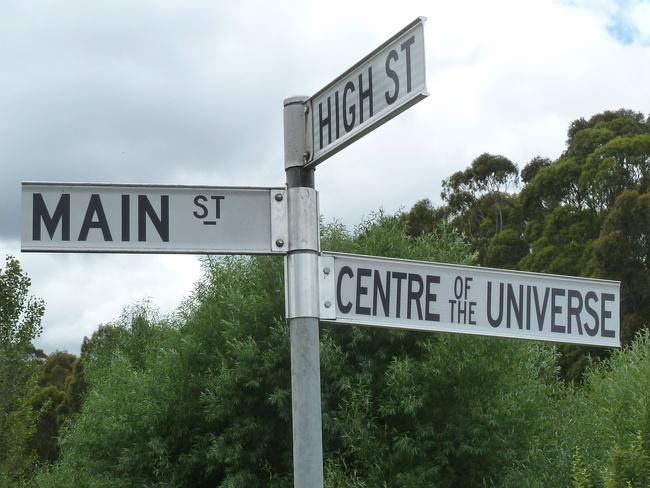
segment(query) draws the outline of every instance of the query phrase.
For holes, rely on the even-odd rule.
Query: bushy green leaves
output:
[[[83,361],[88,389],[80,417],[68,427],[62,439],[62,457],[52,470],[41,473],[35,483],[42,487],[93,486],[285,487],[292,483],[290,371],[288,329],[283,318],[283,262],[276,258],[226,258],[204,260],[204,276],[174,321],[160,320],[145,307],[133,307],[120,321],[105,327],[84,344]],[[544,438],[546,401],[555,391],[552,350],[531,343],[438,334],[373,329],[336,324],[321,327],[321,364],[324,441],[327,481],[329,487],[426,486],[468,486],[497,483],[509,471],[503,467],[527,462],[532,439]],[[337,224],[323,226],[323,247],[335,250],[425,260],[470,263],[475,258],[462,237],[446,225],[436,226],[435,233],[409,237],[405,218],[378,212],[351,232]]]
[[[32,340],[39,336],[42,330],[41,319],[44,312],[44,304],[42,300],[28,296],[31,280],[22,270],[18,261],[13,256],[7,256],[4,269],[0,268],[0,354],[8,354],[9,349],[26,351],[30,348]]]
[[[18,481],[28,474],[36,458],[30,442],[36,429],[36,417],[28,405],[28,396],[38,374],[38,363],[36,352],[31,343],[40,333],[44,305],[42,301],[29,296],[30,280],[23,271],[18,261],[11,256],[6,256],[4,269],[0,267],[0,483]]]
[[[574,486],[593,488],[600,487],[613,487],[620,488],[649,486],[650,477],[650,337],[643,333],[629,348],[615,353],[609,360],[594,366],[587,373],[584,387],[567,399],[566,407],[572,409],[572,419],[564,433],[574,446],[573,470]]]

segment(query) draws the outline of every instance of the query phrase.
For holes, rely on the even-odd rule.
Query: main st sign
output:
[[[148,185],[128,185],[53,183],[22,183],[22,251],[155,253],[252,254],[269,254],[284,253],[287,239],[287,211],[286,192],[284,188],[204,187]]]
[[[310,166],[318,164],[366,134],[428,96],[425,78],[425,67],[423,18],[418,18],[311,97],[306,104],[309,109],[307,147],[309,155],[306,163]]]

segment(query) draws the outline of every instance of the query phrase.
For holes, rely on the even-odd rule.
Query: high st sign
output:
[[[308,165],[316,165],[428,96],[425,77],[424,32],[424,17],[419,17],[350,68],[310,98],[307,104],[309,111],[307,137]]]

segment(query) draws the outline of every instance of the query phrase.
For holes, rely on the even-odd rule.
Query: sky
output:
[[[285,97],[313,94],[418,16],[425,16],[426,82],[430,96],[316,167],[316,184],[325,221],[338,220],[351,228],[377,209],[395,213],[426,197],[439,205],[442,179],[466,167],[482,152],[504,155],[521,167],[537,155],[556,159],[564,148],[567,128],[574,119],[621,107],[650,114],[650,0],[535,0],[366,2],[260,1],[227,2],[179,0],[0,0],[0,258],[9,253],[17,257],[32,280],[31,294],[45,299],[44,331],[36,344],[46,351],[63,350],[78,353],[81,341],[100,325],[116,320],[125,306],[147,300],[163,314],[172,313],[202,276],[198,256],[20,253],[20,181],[86,182],[234,186],[278,186],[284,184],[282,109]]]

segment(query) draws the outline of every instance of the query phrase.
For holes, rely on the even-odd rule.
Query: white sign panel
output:
[[[448,332],[606,346],[620,347],[620,282],[453,265],[328,253],[324,253],[320,260],[320,272],[321,320],[386,327]]]
[[[43,183],[22,183],[22,251],[150,253],[261,254],[284,253],[287,239],[287,208],[284,188],[193,187],[179,186]]]
[[[316,165],[427,96],[425,77],[425,63],[423,25],[424,18],[418,18],[316,94],[309,100],[310,114],[309,123],[311,133],[307,144],[311,155],[306,165]]]

